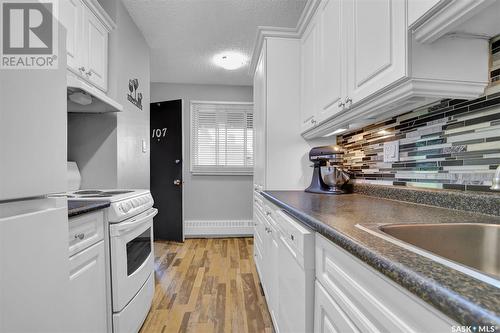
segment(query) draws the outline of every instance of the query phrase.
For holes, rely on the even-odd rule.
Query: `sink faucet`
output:
[[[492,190],[496,191],[500,191],[500,165],[499,165],[496,170],[492,183],[492,186],[489,188]]]

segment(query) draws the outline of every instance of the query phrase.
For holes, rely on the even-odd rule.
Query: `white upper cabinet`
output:
[[[61,13],[60,17],[62,24],[67,28],[67,63],[68,69],[74,73],[80,78],[93,85],[103,91],[107,91],[108,79],[108,36],[110,31],[114,28],[115,24],[98,4],[92,0],[67,0],[60,1],[61,7]]]
[[[265,171],[266,157],[266,141],[265,137],[266,131],[266,111],[267,107],[266,98],[266,57],[266,42],[264,42],[261,54],[259,58],[254,77],[253,94],[254,92],[254,173],[254,182],[257,190],[264,186],[266,173]]]
[[[258,191],[270,189],[281,190],[297,190],[305,188],[310,180],[309,175],[304,173],[310,172],[310,167],[305,171],[302,163],[310,147],[301,135],[300,104],[300,50],[301,44],[299,38],[289,38],[274,35],[267,37],[264,31],[262,39],[255,51],[253,59],[254,85],[254,157],[254,188]]]
[[[341,0],[324,0],[320,6],[318,17],[318,37],[319,67],[321,70],[317,71],[319,85],[318,90],[318,99],[319,105],[317,118],[319,122],[331,115],[336,114],[342,110],[344,103],[344,95],[347,88],[345,82],[346,70],[345,66],[346,62],[345,55],[343,51],[345,47],[344,40],[342,36],[344,19],[342,13],[343,8],[346,2]]]
[[[109,32],[97,17],[91,13],[87,12],[85,23],[85,35],[84,40],[86,45],[85,49],[87,61],[87,65],[85,75],[90,82],[103,90],[107,90],[108,62],[108,36]]]
[[[492,38],[499,33],[498,16],[500,5],[499,1],[495,0],[408,0],[408,11],[409,25],[413,33],[416,40],[420,43],[432,43],[444,36],[454,34],[463,36]]]
[[[316,92],[317,78],[317,63],[316,63],[318,51],[317,47],[318,45],[318,28],[316,20],[310,24],[301,41],[301,74],[300,78],[301,86],[301,105],[300,109],[301,129],[304,131],[314,126],[318,121],[315,119],[317,106],[317,96]]]
[[[375,122],[445,98],[472,99],[483,93],[488,81],[488,41],[483,38],[447,38],[443,37],[432,44],[419,43],[408,27],[408,0],[353,0],[349,1],[335,0],[313,0],[317,5],[311,13],[301,36],[301,128],[303,137],[307,139],[325,136],[341,128],[355,128],[367,122]],[[411,19],[420,22],[415,16],[426,15],[437,7],[444,9],[427,1],[427,6],[412,6]]]
[[[346,39],[348,58],[348,90],[345,103],[347,107],[360,101],[382,88],[391,84],[405,75],[406,71],[407,28],[406,21],[406,10],[405,1],[379,0],[374,1],[358,0],[353,0],[345,3],[346,28],[347,32]]]
[[[83,64],[82,54],[81,33],[81,28],[83,20],[83,3],[79,0],[67,0],[59,2],[61,7],[60,18],[67,31],[67,40],[66,44],[67,54],[67,66],[77,71],[79,67]]]

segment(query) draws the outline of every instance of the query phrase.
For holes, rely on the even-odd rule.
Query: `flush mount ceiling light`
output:
[[[240,68],[246,64],[248,60],[246,56],[240,53],[234,52],[225,52],[215,55],[213,58],[213,62],[218,66],[223,68],[227,70],[234,70]]]

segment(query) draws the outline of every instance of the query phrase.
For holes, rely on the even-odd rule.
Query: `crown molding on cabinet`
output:
[[[340,113],[336,117],[328,119],[317,126],[301,134],[304,138],[309,139],[320,137],[330,133],[337,128],[344,127],[356,122],[361,119],[371,119],[375,122],[419,107],[441,98],[475,98],[483,93],[485,84],[481,83],[464,81],[455,81],[428,79],[406,78],[396,82],[382,92],[378,93],[368,100],[357,106],[353,109],[348,109]],[[380,110],[388,110],[381,113]]]
[[[110,32],[115,29],[116,29],[117,25],[101,6],[97,0],[82,0],[83,2],[89,9],[99,20],[106,28],[109,32]]]
[[[301,38],[305,30],[312,18],[321,1],[322,0],[311,0],[306,2],[306,4],[295,28],[274,27],[266,26],[259,26],[257,32],[252,54],[249,70],[250,76],[254,74],[262,47],[265,38],[269,37],[282,38]]]
[[[476,0],[472,1],[454,0],[442,0],[416,21],[410,28],[414,35],[417,42],[422,43],[432,43],[457,27],[485,8],[493,4],[497,0]]]

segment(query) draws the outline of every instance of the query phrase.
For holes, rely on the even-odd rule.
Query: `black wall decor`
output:
[[[139,86],[139,82],[137,78],[133,79],[129,79],[129,92],[131,92],[127,94],[127,99],[133,104],[137,107],[142,110],[142,100],[143,96],[142,93],[138,92],[137,90]]]

